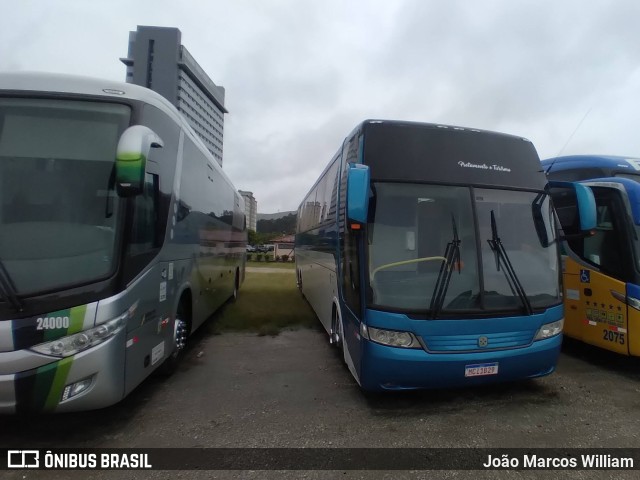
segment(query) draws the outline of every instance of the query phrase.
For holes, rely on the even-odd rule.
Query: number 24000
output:
[[[67,315],[63,317],[41,317],[37,318],[37,325],[36,329],[39,330],[60,329],[65,328],[69,328],[70,323],[70,319]]]

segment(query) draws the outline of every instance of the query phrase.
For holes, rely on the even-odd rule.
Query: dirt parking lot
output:
[[[136,448],[179,447],[378,448],[473,447],[478,448],[599,447],[640,447],[640,362],[604,353],[575,343],[565,343],[557,373],[541,379],[483,388],[382,394],[363,394],[319,328],[286,331],[276,336],[230,333],[215,335],[206,327],[194,337],[178,372],[168,379],[151,377],[120,404],[100,411],[61,415],[0,418],[0,443],[4,448],[123,447]],[[301,478],[302,472],[113,472],[94,472],[92,478],[201,478]],[[543,478],[626,478],[623,471],[609,477],[604,471],[558,472],[439,472],[434,478],[530,478],[531,474]],[[3,478],[67,478],[70,472],[10,472]],[[341,478],[377,478],[386,474],[378,471],[342,471]],[[388,478],[430,478],[426,472],[387,472]],[[331,478],[338,472],[305,471],[306,478]],[[636,472],[626,472],[629,478],[636,478]]]

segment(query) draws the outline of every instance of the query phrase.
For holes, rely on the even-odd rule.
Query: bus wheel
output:
[[[297,273],[297,286],[300,293],[303,298],[306,298],[303,291],[302,275],[301,271],[298,270]]]
[[[177,316],[174,324],[174,350],[171,355],[176,358],[178,357],[186,345],[186,342],[188,334],[188,329],[186,321],[181,318]]]
[[[344,335],[342,323],[340,319],[336,308],[335,307],[333,313],[332,326],[330,340],[331,345],[337,347],[341,359],[346,362],[345,358]]]
[[[174,324],[173,345],[173,349],[171,353],[163,363],[159,370],[162,375],[170,375],[175,371],[182,353],[185,347],[189,331],[186,317],[181,303],[178,308]]]
[[[231,302],[235,302],[236,301],[238,297],[239,287],[239,272],[240,271],[236,270],[234,283],[234,287],[233,292],[231,298]]]
[[[341,348],[342,344],[342,330],[338,316],[337,309],[333,308],[332,323],[330,338],[330,344],[339,348]]]

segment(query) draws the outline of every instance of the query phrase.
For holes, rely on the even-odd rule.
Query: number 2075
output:
[[[624,333],[616,332],[610,330],[604,329],[603,332],[603,339],[605,340],[623,345],[625,344],[625,335]]]

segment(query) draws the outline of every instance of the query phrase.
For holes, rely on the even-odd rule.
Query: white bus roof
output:
[[[162,110],[173,117],[177,122],[183,125],[188,125],[172,104],[161,95],[149,89],[129,83],[73,75],[37,72],[0,72],[0,92],[23,93],[28,94],[32,93],[84,95],[116,100],[121,99],[128,99],[140,101],[150,104]]]
[[[228,183],[233,185],[230,180],[199,137],[195,133],[187,121],[180,113],[174,105],[161,95],[152,90],[133,84],[96,78],[64,74],[37,72],[0,72],[0,94],[5,93],[30,95],[35,94],[63,94],[87,96],[116,101],[124,99],[139,101],[146,103],[158,108],[175,120],[191,138],[198,144],[208,157],[209,161],[223,176]]]

